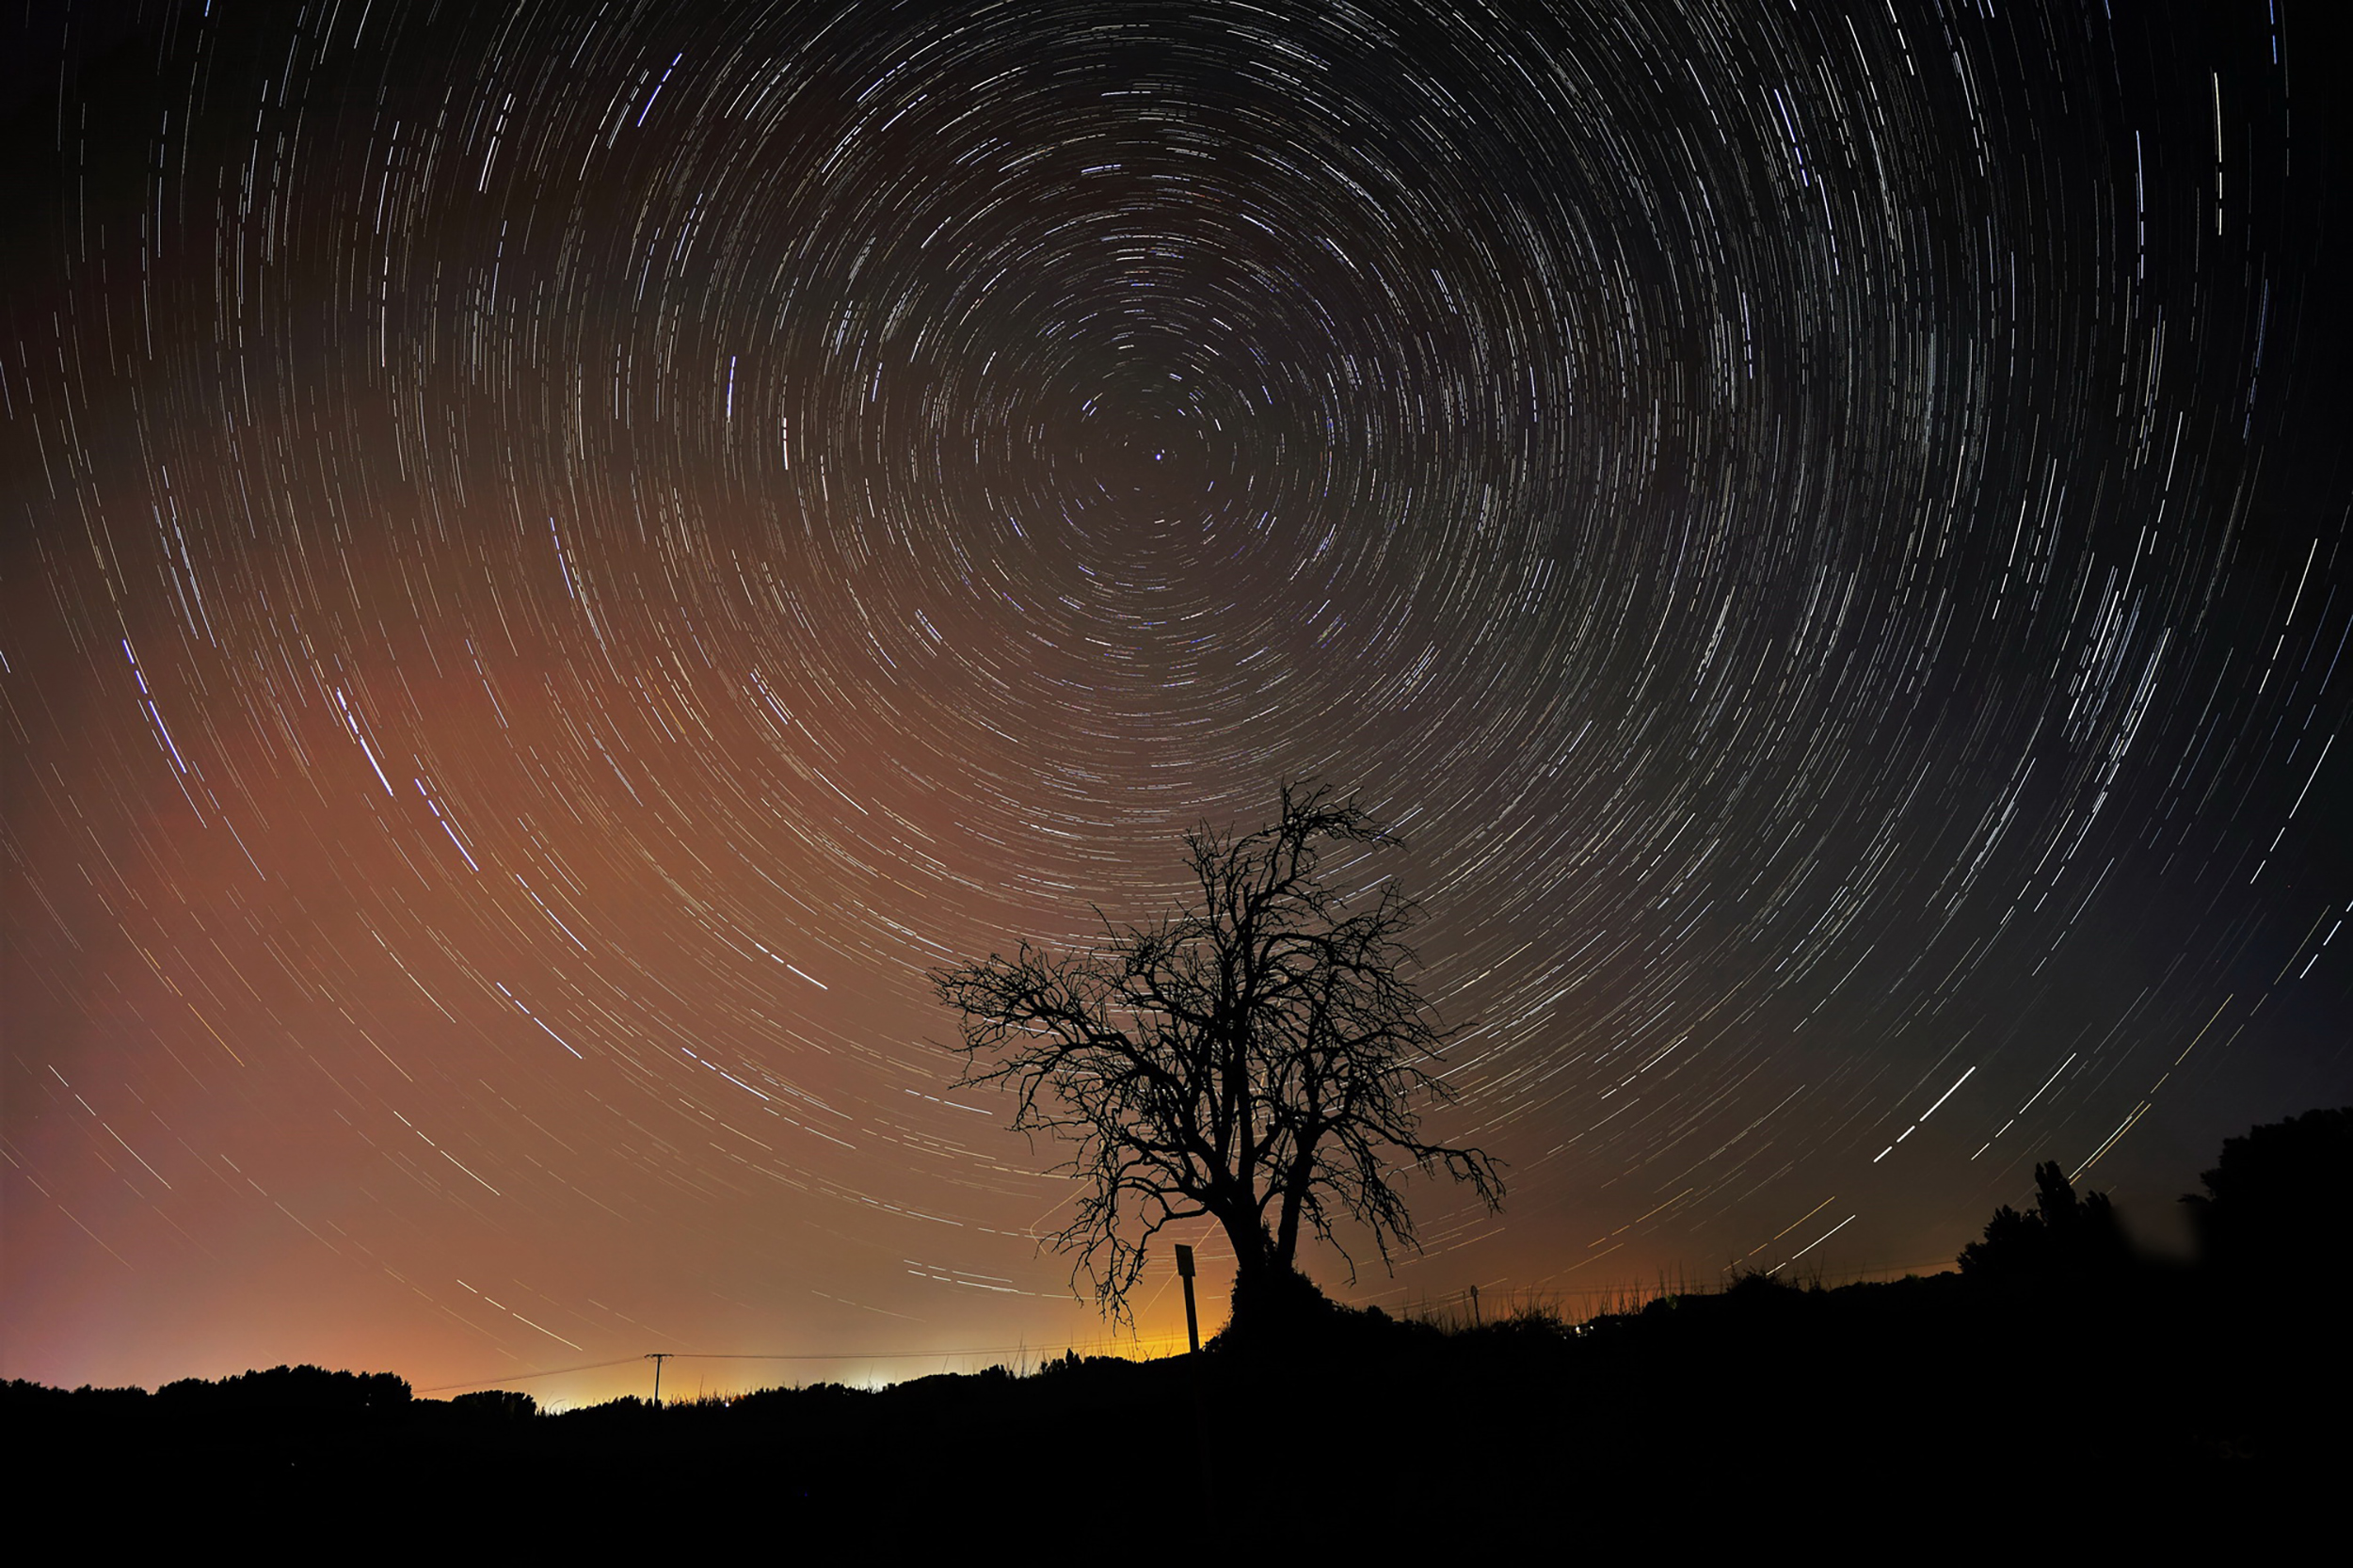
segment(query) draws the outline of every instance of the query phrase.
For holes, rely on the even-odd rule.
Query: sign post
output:
[[[1189,1245],[1178,1243],[1174,1248],[1177,1272],[1183,1287],[1190,1349],[1194,1355],[1201,1352],[1194,1290],[1194,1259],[1193,1248]]]
[[[1201,1469],[1204,1508],[1209,1518],[1213,1524],[1218,1514],[1215,1469],[1211,1460],[1206,1407],[1201,1387],[1202,1366],[1194,1289],[1194,1255],[1192,1246],[1180,1243],[1173,1245],[1177,1272],[1183,1287],[1191,1352],[1187,1364],[1187,1380],[1194,1411],[1197,1447]]]

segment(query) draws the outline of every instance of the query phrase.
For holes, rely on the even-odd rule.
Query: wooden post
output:
[[[1182,1283],[1187,1319],[1190,1351],[1196,1354],[1201,1351],[1194,1289],[1194,1260],[1193,1247],[1180,1243],[1174,1246],[1177,1272]]]
[[[659,1387],[663,1362],[677,1352],[653,1352],[644,1358],[655,1361],[655,1368],[653,1393],[653,1403],[658,1410],[660,1402]]]

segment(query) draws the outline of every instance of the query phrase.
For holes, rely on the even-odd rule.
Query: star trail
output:
[[[1935,1269],[2054,1158],[2157,1237],[2221,1136],[2347,1093],[2348,647],[2344,275],[2331,246],[2330,53],[2301,5],[1825,4],[428,4],[76,6],[11,23],[0,384],[0,696],[5,696],[5,1373],[60,1384],[158,1381],[298,1360],[396,1370],[425,1386],[669,1352],[904,1357],[1107,1335],[1037,1241],[1072,1195],[994,1098],[961,1090],[927,969],[1158,912],[1181,891],[1180,831],[1265,821],[1284,778],[1352,792],[1407,840],[1376,863],[1423,903],[1418,946],[1461,1101],[1431,1125],[1507,1162],[1503,1213],[1441,1184],[1408,1187],[1429,1250],[1391,1276],[1308,1260],[1342,1298],[1609,1286],[1667,1271]],[[1145,1338],[1181,1329],[1167,1292],[1143,1304]]]

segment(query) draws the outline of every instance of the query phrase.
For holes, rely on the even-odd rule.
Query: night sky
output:
[[[673,1363],[664,1390],[907,1375],[1107,1336],[1037,1233],[1061,1224],[1072,1189],[958,1073],[927,969],[1168,907],[1185,827],[1265,821],[1280,781],[1312,776],[1355,795],[1407,840],[1346,875],[1392,874],[1423,903],[1420,983],[1449,1026],[1455,1105],[1429,1125],[1507,1163],[1504,1212],[1419,1178],[1407,1189],[1429,1251],[1390,1275],[1318,1252],[1309,1271],[1353,1302],[1785,1272],[1936,1269],[2054,1159],[2159,1240],[2224,1135],[2353,1095],[2351,755],[2345,260],[2330,231],[2334,42],[2298,30],[2326,5],[1927,4],[552,4],[20,6],[7,21],[0,235],[0,779],[5,781],[2,1375],[155,1384],[292,1361],[397,1371],[423,1388],[625,1360],[518,1385],[553,1401],[643,1388],[647,1351],[846,1358]],[[1161,1264],[1141,1300],[1145,1347],[1182,1328]],[[1204,1282],[1221,1318],[1225,1246],[1204,1234]]]

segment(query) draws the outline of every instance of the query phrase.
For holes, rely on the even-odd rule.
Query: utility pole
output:
[[[660,1381],[663,1362],[678,1352],[652,1352],[643,1358],[651,1360],[655,1362],[653,1394],[653,1402],[658,1410],[660,1403]]]

